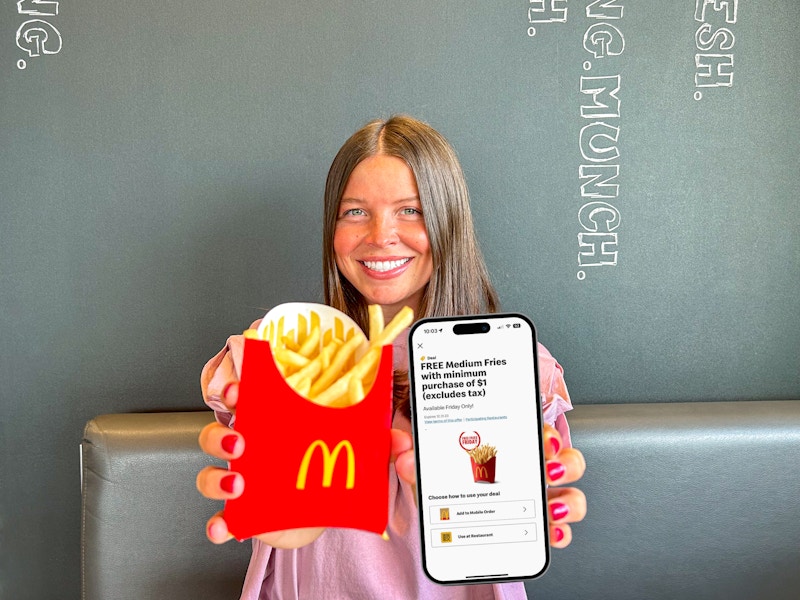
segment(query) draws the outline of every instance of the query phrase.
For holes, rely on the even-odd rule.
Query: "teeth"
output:
[[[410,257],[398,260],[390,261],[361,261],[369,269],[379,272],[384,272],[392,270],[410,261]]]

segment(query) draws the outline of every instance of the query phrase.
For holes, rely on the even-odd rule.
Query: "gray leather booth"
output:
[[[542,578],[525,583],[530,597],[540,600],[795,600],[800,598],[800,401],[602,405],[578,406],[570,415],[574,443],[584,451],[589,469],[581,485],[590,500],[587,520],[575,526],[575,540],[568,549],[554,552],[550,569]],[[216,547],[205,540],[204,522],[221,505],[201,498],[193,486],[197,470],[212,461],[197,448],[197,434],[213,415],[203,412],[101,415],[87,423],[82,449],[82,596],[84,600],[135,599],[209,600],[238,598],[251,544],[234,542]]]

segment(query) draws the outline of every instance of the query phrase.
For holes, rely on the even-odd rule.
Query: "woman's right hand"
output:
[[[203,428],[199,437],[199,445],[205,453],[222,460],[229,461],[240,457],[245,450],[245,440],[241,434],[220,423],[214,422]],[[239,497],[244,490],[245,482],[241,474],[219,467],[209,466],[199,471],[196,482],[197,488],[202,495],[213,500],[225,500]],[[271,532],[255,536],[259,540],[273,547],[280,548],[297,548],[311,543],[323,532],[325,528],[303,528]],[[206,527],[207,538],[215,543],[220,544],[234,538],[229,531],[222,510],[210,518]],[[238,382],[229,382],[225,386],[221,395],[221,401],[230,412],[234,415],[238,396]]]

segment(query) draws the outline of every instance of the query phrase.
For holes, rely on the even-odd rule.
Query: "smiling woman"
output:
[[[387,321],[405,306],[414,310],[415,318],[497,312],[498,302],[476,239],[463,172],[451,145],[430,126],[410,117],[400,116],[369,122],[346,141],[332,162],[325,187],[323,231],[324,302],[348,315],[365,331],[369,330],[369,305],[380,305]],[[426,600],[475,600],[482,598],[525,600],[525,589],[520,583],[438,586],[422,572],[418,513],[415,506],[416,466],[412,442],[408,392],[408,335],[400,334],[395,341],[390,477],[388,539],[363,531],[341,528],[311,528],[264,532],[254,537],[253,554],[242,594],[242,599],[351,597],[354,589],[365,598],[418,598]],[[586,465],[579,451],[572,448],[564,412],[571,408],[561,368],[542,345],[538,346],[547,457],[561,475],[548,479],[551,517],[549,540],[559,548],[571,543],[571,524],[584,518],[586,499],[579,489],[559,486],[579,479]],[[207,363],[201,376],[204,399],[217,413],[218,420],[201,433],[200,445],[208,454],[227,461],[239,459],[249,443],[240,432],[228,428],[238,403],[238,379],[243,359],[244,336],[231,336],[225,348]],[[205,497],[218,500],[238,499],[246,483],[241,472],[209,466],[198,474],[198,488]],[[220,544],[231,538],[224,512],[219,512],[207,522],[207,536]],[[280,426],[302,427],[304,423],[293,421]]]
[[[451,145],[440,133],[425,123],[408,116],[399,115],[386,120],[373,120],[346,140],[333,161],[326,181],[323,236],[323,264],[326,302],[351,316],[363,328],[368,320],[364,291],[344,274],[337,246],[344,213],[366,219],[378,215],[369,215],[362,203],[380,196],[387,202],[397,202],[393,222],[407,224],[403,231],[411,231],[410,223],[417,223],[419,235],[424,232],[429,249],[430,271],[422,267],[421,246],[405,241],[415,253],[406,255],[385,249],[355,256],[356,260],[375,262],[410,259],[416,275],[425,277],[424,287],[415,289],[416,296],[408,289],[409,298],[418,302],[416,317],[496,312],[499,303],[475,235],[468,190],[460,163]],[[386,268],[391,279],[393,265],[375,265],[379,269],[370,269],[373,275]],[[380,172],[381,181],[369,180]],[[388,316],[392,309],[383,307]]]
[[[333,242],[337,266],[341,273],[362,295],[367,303],[382,305],[386,319],[391,319],[404,306],[409,306],[418,314],[421,300],[433,270],[431,252],[414,175],[406,163],[400,158],[380,154],[364,159],[352,172],[340,203]]]

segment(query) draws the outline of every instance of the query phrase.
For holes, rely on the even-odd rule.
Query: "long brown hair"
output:
[[[407,163],[415,177],[432,255],[433,271],[415,318],[497,312],[499,302],[478,244],[471,213],[468,190],[461,166],[454,150],[443,136],[427,124],[406,115],[398,115],[385,120],[372,120],[349,138],[336,155],[329,170],[324,193],[323,245],[324,297],[326,303],[348,314],[366,331],[368,324],[367,303],[357,289],[342,276],[336,265],[333,243],[340,200],[352,172],[363,159],[380,154],[398,157]],[[395,402],[407,413],[407,374],[395,373]]]

